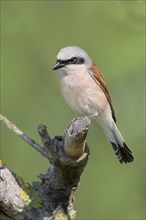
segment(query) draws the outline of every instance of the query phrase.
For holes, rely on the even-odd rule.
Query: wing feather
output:
[[[103,77],[101,73],[95,64],[94,63],[90,69],[89,67],[89,72],[91,76],[94,80],[101,88],[105,95],[109,103],[111,110],[113,119],[116,123],[116,119],[114,109],[112,105],[112,101],[110,96],[106,85]]]

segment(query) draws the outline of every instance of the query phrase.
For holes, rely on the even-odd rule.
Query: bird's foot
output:
[[[97,113],[95,113],[93,114],[86,116],[92,119],[95,118],[100,114]]]

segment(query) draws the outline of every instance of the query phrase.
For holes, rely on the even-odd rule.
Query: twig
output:
[[[21,131],[17,126],[16,128],[16,125],[9,121],[6,117],[1,114],[0,115],[0,121],[4,123],[8,128],[20,137],[31,146],[40,153],[41,153],[42,156],[48,158],[47,153],[43,147],[37,143],[32,139]]]

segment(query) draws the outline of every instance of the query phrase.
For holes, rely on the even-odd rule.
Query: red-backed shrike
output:
[[[80,48],[76,46],[70,46],[64,48],[60,50],[57,56],[57,62],[52,70],[60,69],[59,74],[59,78],[61,90],[65,100],[71,109],[83,116],[89,116],[95,119],[99,123],[111,144],[118,158],[121,163],[123,162],[127,163],[132,162],[134,158],[131,151],[128,147],[118,129],[116,125],[116,121],[115,114],[112,104],[110,96],[103,77],[101,73],[97,67],[92,61],[86,52]]]

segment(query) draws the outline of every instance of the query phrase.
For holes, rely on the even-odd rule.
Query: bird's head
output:
[[[86,52],[79,47],[75,46],[67,46],[69,47],[62,48],[59,52],[57,56],[57,61],[53,69],[53,70],[62,69],[63,69],[68,72],[70,70],[74,71],[75,70],[82,68],[90,68],[92,66],[92,62],[90,58]]]

